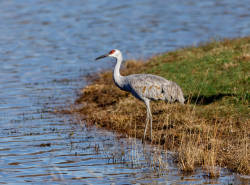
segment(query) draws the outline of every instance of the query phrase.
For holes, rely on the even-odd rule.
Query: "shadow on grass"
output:
[[[184,98],[192,104],[205,105],[207,105],[220,100],[224,97],[236,97],[240,99],[241,100],[243,100],[243,97],[238,96],[240,95],[230,93],[226,94],[223,94],[222,93],[218,94],[209,96],[200,95],[198,96],[186,97]],[[249,94],[246,94],[244,99],[249,99]]]

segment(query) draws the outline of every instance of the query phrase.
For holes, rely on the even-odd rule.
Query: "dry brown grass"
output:
[[[250,174],[249,155],[249,119],[245,117],[244,118],[232,112],[230,106],[223,106],[215,102],[204,105],[199,105],[188,103],[184,105],[176,104],[167,104],[163,102],[152,102],[153,126],[153,134],[152,143],[163,146],[167,150],[176,151],[176,161],[180,169],[185,172],[193,172],[197,166],[202,167],[207,172],[210,177],[217,177],[219,174],[218,166],[226,167],[231,170],[243,174]],[[98,127],[102,127],[119,132],[131,137],[142,138],[145,121],[146,109],[144,104],[133,97],[129,93],[121,91],[114,85],[111,71],[102,73],[96,78],[91,80],[93,82],[82,90],[82,94],[75,103],[82,104],[82,108],[73,111],[81,113],[86,122],[94,124]],[[123,75],[134,73],[134,71],[143,71],[155,65],[151,62],[146,63],[131,61],[126,63],[126,67],[122,72]],[[226,69],[235,65],[230,63],[224,66]],[[175,60],[179,56],[171,55]],[[164,62],[172,62],[169,58]],[[149,139],[149,133],[146,139]]]

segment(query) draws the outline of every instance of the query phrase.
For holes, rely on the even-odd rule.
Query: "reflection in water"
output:
[[[130,58],[144,58],[152,55],[188,45],[192,45],[213,38],[241,36],[249,35],[250,31],[249,19],[250,15],[248,0],[236,1],[231,0],[213,1],[199,1],[190,0],[172,1],[149,0],[141,1],[94,1],[67,0],[57,1],[53,0],[21,1],[14,0],[0,2],[0,64],[0,183],[37,183],[55,182],[68,184],[73,183],[109,184],[113,183],[163,183],[167,182],[176,183],[234,183],[247,181],[247,177],[234,176],[222,171],[222,176],[218,179],[213,181],[206,178],[201,171],[189,176],[183,176],[171,162],[172,153],[165,153],[159,149],[152,147],[143,148],[140,142],[134,139],[119,138],[112,133],[93,127],[86,127],[78,120],[68,116],[49,114],[56,107],[64,107],[72,104],[79,89],[86,85],[83,76],[110,67],[111,63],[93,62],[97,55],[112,48],[119,48]],[[152,169],[153,164],[161,164],[158,169]],[[166,169],[160,169],[165,165]]]

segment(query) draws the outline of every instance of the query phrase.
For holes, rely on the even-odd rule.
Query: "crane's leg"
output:
[[[147,110],[146,124],[145,125],[144,133],[143,142],[145,139],[147,128],[148,123],[150,120],[151,130],[151,136],[150,134],[151,138],[152,141],[152,116],[150,106],[150,100],[146,99],[144,102],[146,106]]]
[[[150,136],[151,142],[152,140],[152,117],[150,105],[149,103],[148,107],[149,115],[150,125],[151,129]]]
[[[145,124],[144,133],[143,142],[145,139],[147,128],[147,126],[149,121],[149,117],[148,108],[147,110],[147,115]]]

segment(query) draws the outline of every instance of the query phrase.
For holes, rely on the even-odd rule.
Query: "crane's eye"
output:
[[[116,51],[114,50],[112,50],[108,53],[111,54],[112,54]]]

